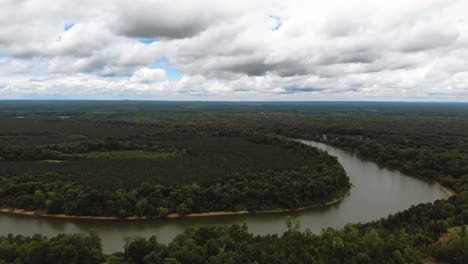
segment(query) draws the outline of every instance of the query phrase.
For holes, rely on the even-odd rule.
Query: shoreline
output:
[[[235,215],[258,214],[268,214],[292,212],[297,212],[309,209],[328,206],[339,203],[347,197],[351,195],[351,191],[347,191],[344,195],[338,197],[327,202],[293,209],[274,209],[251,212],[246,210],[238,211],[220,211],[200,213],[193,213],[186,215],[181,215],[174,213],[169,214],[164,218],[153,218],[134,216],[127,217],[105,216],[83,216],[59,214],[42,214],[35,211],[28,211],[23,209],[11,208],[0,208],[0,213],[4,213],[17,215],[48,218],[80,220],[146,220],[153,219],[151,220],[166,219],[193,218],[202,217],[225,216]],[[452,189],[443,185],[437,181],[433,181],[433,184],[438,186],[450,197],[456,195],[456,192]]]
[[[185,215],[180,215],[176,213],[172,213],[161,219],[195,218],[198,217],[223,216],[234,215],[257,214],[267,214],[276,213],[295,212],[302,211],[313,208],[323,207],[339,203],[347,197],[351,195],[351,191],[347,191],[345,194],[338,197],[327,202],[322,203],[318,204],[314,204],[309,206],[292,209],[278,209],[266,210],[251,212],[246,210],[238,211],[220,211],[201,213],[193,213]],[[22,209],[0,208],[0,213],[6,213],[16,215],[51,218],[64,219],[89,220],[148,220],[152,218],[134,216],[126,217],[104,216],[79,216],[75,215],[55,214],[41,214],[34,211],[29,211]],[[160,220],[156,218],[152,220]]]
[[[439,181],[435,180],[426,179],[426,178],[419,176],[415,176],[407,174],[398,169],[393,169],[383,165],[380,165],[377,161],[361,156],[360,158],[359,155],[352,149],[354,148],[346,147],[337,147],[321,140],[322,139],[295,139],[301,142],[306,141],[310,141],[320,143],[329,146],[347,151],[358,155],[359,159],[363,160],[367,160],[371,161],[379,166],[387,169],[391,171],[395,170],[409,177],[414,177],[433,184],[437,185],[447,194],[449,198],[457,194],[456,191],[449,187],[442,185]]]
[[[436,185],[437,185],[446,193],[447,193],[449,198],[457,194],[454,190],[448,187],[444,186],[439,182],[437,181],[432,182]]]

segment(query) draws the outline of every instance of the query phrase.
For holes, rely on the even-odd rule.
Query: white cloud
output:
[[[48,97],[71,98],[208,99],[343,100],[468,100],[468,21],[465,17],[468,2],[463,0],[372,1],[368,0],[342,1],[335,0],[321,1],[220,1],[209,0],[195,1],[181,0],[174,2],[160,0],[128,1],[54,1],[53,5],[44,0],[1,0],[0,8],[0,98],[39,98]],[[176,68],[183,74],[180,80],[171,79],[165,70],[150,67],[154,62],[164,56],[170,59],[168,66]],[[137,42],[147,38],[158,40],[148,45]],[[64,31],[64,25],[74,23],[68,31]]]
[[[137,70],[130,79],[131,82],[144,83],[151,83],[155,82],[166,81],[167,77],[165,71],[161,69],[142,68],[142,69]]]

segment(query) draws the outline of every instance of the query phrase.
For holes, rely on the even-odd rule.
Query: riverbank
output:
[[[340,202],[351,194],[349,190],[347,193],[330,201],[324,203],[316,204],[304,207],[293,209],[284,209],[266,210],[251,212],[246,210],[238,211],[221,211],[201,213],[194,213],[186,215],[181,215],[174,213],[169,214],[166,218],[170,219],[183,218],[209,217],[220,216],[255,214],[271,214],[276,213],[297,212],[309,209],[327,206],[339,203]],[[126,217],[100,216],[83,216],[59,214],[46,214],[33,211],[28,211],[23,209],[1,208],[0,213],[4,213],[28,216],[52,218],[86,220],[146,220],[150,218],[146,217],[140,217],[136,216]],[[450,197],[457,194],[454,190],[441,184],[440,182],[435,181],[432,183],[438,186]]]
[[[434,184],[439,186],[444,192],[448,194],[449,197],[456,195],[456,192],[452,189],[448,187],[444,186],[439,182],[438,181],[434,181]]]
[[[191,218],[200,217],[221,216],[236,215],[255,214],[266,214],[275,213],[296,212],[314,208],[322,207],[331,205],[336,204],[340,202],[351,194],[349,190],[347,193],[332,200],[327,202],[294,209],[283,209],[267,210],[251,212],[246,210],[240,211],[223,211],[200,213],[195,213],[184,215],[180,215],[176,213],[169,214],[166,218],[170,219],[181,218]],[[126,217],[100,216],[79,216],[75,215],[55,214],[46,214],[40,213],[33,211],[28,211],[23,209],[1,208],[0,213],[4,213],[27,216],[42,217],[53,218],[66,219],[89,220],[141,220],[150,219],[147,217],[140,217],[136,216]]]
[[[457,193],[452,188],[444,186],[439,182],[434,180],[431,180],[421,176],[409,176],[411,177],[415,177],[424,181],[429,182],[438,186],[450,197],[456,195]],[[319,140],[314,142],[328,146],[332,146],[333,145],[328,145],[329,143],[320,139],[317,139]],[[341,147],[343,150],[356,154],[351,147]],[[360,159],[367,160],[374,162],[378,164],[376,161],[366,157],[357,154],[358,155]],[[296,140],[303,143],[307,144],[307,142],[311,142],[311,140],[303,139],[294,139]],[[396,170],[387,167],[383,164],[379,164],[379,166],[384,167],[390,170]],[[401,172],[400,170],[396,169],[397,171]]]

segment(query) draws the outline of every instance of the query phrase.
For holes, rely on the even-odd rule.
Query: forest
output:
[[[349,150],[380,165],[431,181],[437,181],[455,190],[457,194],[449,199],[414,206],[409,209],[370,223],[351,224],[341,229],[325,229],[319,234],[299,231],[300,219],[287,219],[288,231],[281,235],[254,236],[243,226],[220,227],[209,226],[186,230],[169,244],[158,243],[157,238],[129,238],[121,252],[108,255],[102,253],[99,238],[96,234],[61,235],[54,238],[11,236],[0,237],[0,260],[8,263],[276,263],[468,263],[468,238],[465,226],[468,222],[468,104],[434,104],[337,102],[323,103],[289,103],[109,102],[101,104],[93,102],[32,102],[22,101],[15,104],[0,104],[1,202],[4,207],[17,207],[46,212],[88,215],[143,215],[158,218],[172,212],[183,214],[213,210],[261,210],[271,208],[296,208],[306,204],[322,202],[345,192],[350,184],[334,158],[288,139],[311,139]],[[185,159],[203,162],[212,158],[202,151],[206,144],[198,145],[186,135],[208,142],[207,149],[216,150],[220,139],[227,147],[216,162],[224,169],[218,178],[218,171],[183,177],[174,182],[171,176],[149,177],[154,173],[142,171],[139,177],[126,188],[121,188],[125,174],[113,176],[115,185],[106,188],[104,192],[95,192],[104,182],[92,176],[97,170],[79,171],[80,165],[116,159],[123,163],[131,157],[142,164],[147,160]],[[291,152],[277,160],[257,157],[259,164],[251,164],[246,158],[230,156],[239,148],[250,149],[253,143],[260,153]],[[226,156],[243,165],[241,170],[229,166],[222,161]],[[275,165],[270,171],[266,165]]]
[[[0,152],[0,207],[22,209],[41,214],[61,214],[81,216],[99,216],[164,218],[171,214],[182,215],[221,211],[254,211],[300,208],[324,203],[344,195],[350,188],[349,179],[336,159],[321,151],[288,138],[270,133],[264,134],[240,130],[214,130],[209,127],[190,128],[185,126],[184,119],[175,117],[158,125],[146,124],[137,125],[126,121],[110,121],[106,118],[90,117],[91,113],[86,112],[73,118],[64,118],[63,112],[54,115],[39,113],[29,117],[2,117]]]

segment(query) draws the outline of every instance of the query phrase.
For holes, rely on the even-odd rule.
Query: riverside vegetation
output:
[[[168,244],[159,244],[156,239],[130,238],[122,252],[109,255],[103,255],[98,236],[94,234],[61,235],[55,238],[10,236],[0,238],[0,259],[7,263],[264,263],[417,263],[439,261],[465,264],[468,260],[468,240],[464,225],[468,224],[468,106],[464,104],[323,103],[271,103],[267,104],[119,102],[94,103],[90,102],[23,102],[16,105],[2,104],[1,129],[3,153],[1,199],[5,206],[15,206],[21,195],[25,195],[25,205],[38,201],[31,210],[42,210],[74,208],[59,203],[56,208],[50,198],[68,194],[76,187],[85,196],[94,192],[91,188],[104,187],[103,182],[90,171],[71,170],[63,165],[116,158],[123,163],[129,156],[155,160],[195,155],[197,161],[203,160],[202,155],[192,149],[192,138],[233,141],[231,145],[227,143],[226,153],[215,155],[221,159],[243,144],[249,149],[250,143],[265,149],[266,153],[291,151],[282,158],[292,157],[288,162],[267,160],[254,165],[241,158],[234,164],[244,164],[241,171],[219,161],[223,177],[233,178],[253,174],[248,180],[270,182],[266,175],[282,176],[278,171],[291,173],[285,177],[299,177],[298,182],[317,178],[310,190],[328,190],[308,196],[304,193],[291,204],[267,196],[241,196],[243,203],[231,203],[230,211],[245,208],[252,211],[270,208],[294,208],[306,203],[323,201],[345,191],[350,186],[341,172],[334,159],[318,151],[287,140],[283,137],[319,140],[332,145],[349,149],[384,166],[429,180],[436,180],[455,190],[457,194],[448,199],[429,204],[421,204],[374,222],[349,225],[342,229],[324,229],[321,234],[299,231],[297,223],[289,221],[289,231],[281,235],[253,236],[246,226],[217,227],[212,226],[189,229]],[[143,172],[135,179],[128,179],[130,186],[124,188],[126,178],[125,172],[112,174],[113,184],[104,188],[108,199],[118,193],[132,198],[128,212],[124,207],[86,208],[81,212],[108,213],[106,208],[114,208],[111,214],[124,215],[136,214],[160,216],[161,207],[183,213],[210,210],[212,205],[197,208],[185,198],[167,206],[154,207],[148,211],[135,209],[151,203],[145,195],[140,195],[146,187],[152,194],[159,188],[175,188],[182,191],[187,186],[215,186],[227,179],[212,177],[220,172],[187,175],[173,182],[169,176],[154,179]],[[68,145],[73,149],[81,142],[119,145],[118,149],[65,150]],[[11,153],[28,153],[29,149],[42,158],[36,159],[19,155]],[[8,146],[22,142],[27,147],[13,150]],[[15,193],[4,189],[16,185],[23,191]],[[75,173],[48,173],[51,167],[56,172],[61,169]],[[261,190],[276,187],[257,185]],[[72,188],[60,192],[63,185]],[[156,138],[159,142],[154,144],[147,143]],[[254,167],[261,169],[255,172],[248,171]],[[312,177],[300,179],[309,172]],[[145,181],[149,182],[141,187],[137,184]],[[100,203],[89,202],[87,207]],[[211,149],[219,149],[215,142]],[[198,184],[187,184],[196,179]],[[97,198],[89,195],[85,200]],[[336,184],[327,187],[323,183]],[[186,197],[193,197],[189,191]]]
[[[156,218],[163,218],[172,212],[181,215],[220,211],[250,211],[280,209],[293,209],[327,202],[346,193],[350,186],[347,176],[335,158],[312,147],[276,136],[228,134],[219,135],[206,132],[182,132],[175,131],[163,133],[87,139],[71,142],[10,147],[5,145],[0,151],[1,167],[0,190],[0,206],[17,208],[50,214],[63,214],[81,216],[114,216],[121,217],[134,216]],[[99,133],[107,133],[105,128]]]

